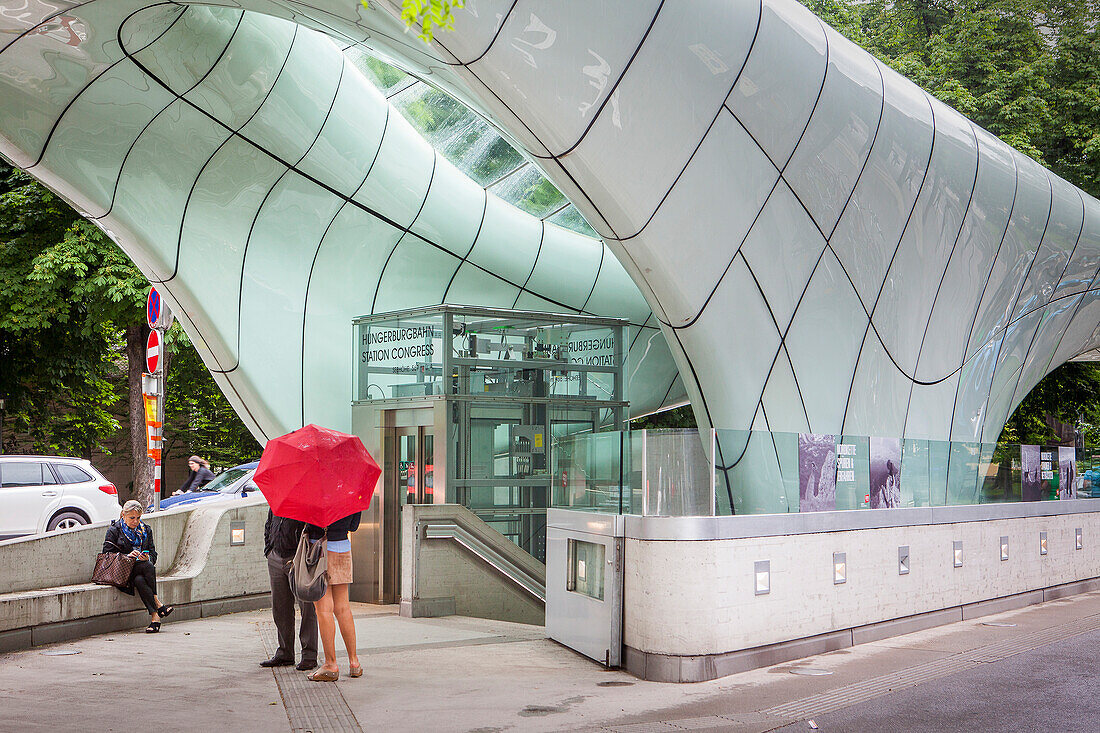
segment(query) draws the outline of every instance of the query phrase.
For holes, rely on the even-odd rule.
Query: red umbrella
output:
[[[275,515],[325,527],[342,518],[368,508],[381,470],[358,437],[310,424],[300,429],[267,442],[253,480],[266,498]]]

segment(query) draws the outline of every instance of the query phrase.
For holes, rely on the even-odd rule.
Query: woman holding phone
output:
[[[130,585],[118,589],[132,596],[136,590],[151,617],[150,625],[145,629],[146,633],[160,632],[161,620],[172,612],[173,606],[162,606],[156,594],[155,564],[157,557],[151,530],[141,519],[143,508],[139,501],[130,500],[124,505],[119,519],[112,522],[108,528],[102,552],[117,552],[133,557],[136,561],[130,576]]]

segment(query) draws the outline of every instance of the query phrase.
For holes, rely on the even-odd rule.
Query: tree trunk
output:
[[[129,498],[137,499],[144,506],[151,505],[153,497],[153,461],[148,457],[144,405],[142,390],[142,376],[145,363],[145,348],[149,330],[144,323],[135,323],[126,328],[126,351],[128,363],[129,409],[130,443],[133,465],[133,481]]]

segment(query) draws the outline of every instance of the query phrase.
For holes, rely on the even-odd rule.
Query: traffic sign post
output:
[[[170,308],[163,302],[159,293],[156,289],[151,287],[147,299],[147,307],[146,311],[148,328],[159,331],[165,331],[170,327],[173,317]]]
[[[146,360],[147,374],[143,375],[143,384],[153,388],[145,391],[146,405],[147,442],[148,456],[154,460],[154,486],[153,509],[157,511],[160,507],[161,492],[164,407],[166,396],[166,380],[163,355],[165,347],[164,336],[173,319],[171,311],[162,300],[158,291],[151,286],[147,299],[147,322],[151,330],[147,341]]]
[[[154,330],[149,333],[147,341],[146,364],[146,371],[152,374],[157,374],[160,361],[161,343],[160,335]]]

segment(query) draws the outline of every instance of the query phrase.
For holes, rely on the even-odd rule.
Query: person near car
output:
[[[157,556],[151,529],[141,519],[143,507],[139,501],[129,500],[123,506],[120,518],[111,522],[107,530],[102,552],[119,552],[137,560],[131,572],[129,585],[118,589],[130,595],[137,593],[150,615],[150,625],[144,630],[149,633],[159,632],[162,620],[174,610],[172,606],[163,606],[156,592],[155,564]]]
[[[360,677],[363,673],[356,650],[356,634],[349,599],[349,586],[352,580],[351,542],[347,534],[359,528],[360,512],[356,512],[324,528],[306,524],[311,542],[327,537],[327,588],[323,597],[315,603],[316,611],[324,655],[324,661],[321,667],[308,677],[313,681],[337,681],[339,677],[339,668],[336,657],[335,644],[335,632],[338,624],[348,657],[350,677]]]
[[[264,533],[264,553],[267,558],[272,598],[272,615],[277,631],[278,647],[273,657],[259,663],[263,667],[288,666],[294,664],[294,606],[295,602],[287,570],[287,564],[294,555],[305,525],[299,521],[276,516],[269,510]],[[302,671],[308,671],[317,667],[318,639],[317,617],[313,602],[298,602],[301,615],[299,637],[302,648],[302,657],[296,668]]]
[[[193,455],[188,460],[189,474],[178,492],[200,491],[202,487],[213,479],[214,475],[210,469],[210,464],[199,456]]]

